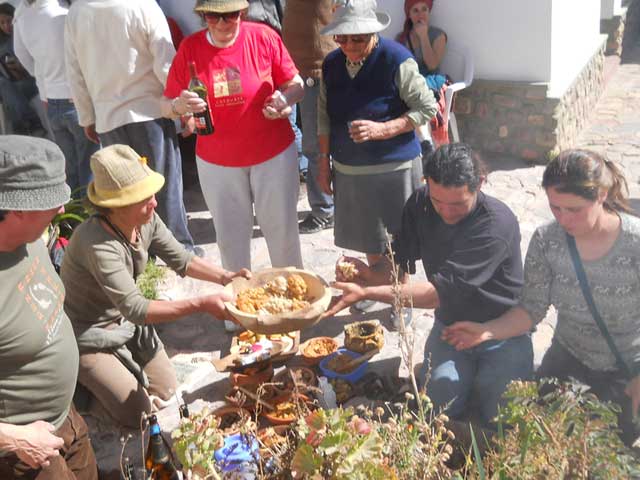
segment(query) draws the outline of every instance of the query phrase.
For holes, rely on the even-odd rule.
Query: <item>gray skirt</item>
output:
[[[336,246],[368,254],[383,254],[386,250],[386,232],[393,234],[399,230],[403,208],[410,195],[419,187],[422,176],[421,156],[413,160],[411,168],[379,174],[346,175],[335,170],[334,183],[335,225],[334,230]]]

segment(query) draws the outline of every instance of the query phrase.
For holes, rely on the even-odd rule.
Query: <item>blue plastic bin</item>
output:
[[[352,351],[345,348],[340,348],[335,352],[326,357],[320,362],[319,367],[323,374],[328,378],[337,378],[345,380],[351,383],[355,383],[364,375],[368,368],[369,361],[368,360],[359,365],[355,370],[347,374],[341,374],[333,371],[327,368],[327,364],[332,358],[341,353],[346,354],[353,358],[357,358],[363,355]]]

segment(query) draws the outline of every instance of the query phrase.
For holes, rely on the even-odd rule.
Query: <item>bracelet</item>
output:
[[[171,110],[173,114],[179,117],[180,116],[182,116],[182,114],[178,112],[175,105],[177,100],[178,100],[178,96],[171,101]]]

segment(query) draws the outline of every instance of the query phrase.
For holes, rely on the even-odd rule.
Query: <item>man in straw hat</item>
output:
[[[183,199],[182,165],[174,121],[163,117],[160,99],[175,52],[166,18],[155,0],[75,0],[69,9],[65,27],[65,59],[72,97],[78,112],[79,122],[89,138],[106,146],[114,144],[126,144],[148,158],[150,165],[166,178],[166,185],[158,194],[158,213],[168,227],[186,248],[204,254],[200,248],[196,248],[188,228]],[[104,50],[108,44],[107,58]]]
[[[149,168],[145,159],[128,146],[116,144],[102,149],[91,157],[91,167],[94,177],[88,188],[88,199],[98,212],[75,230],[67,249],[61,269],[61,277],[67,291],[65,306],[76,334],[80,354],[79,383],[85,386],[97,400],[89,410],[102,416],[106,413],[120,424],[131,427],[139,426],[141,414],[171,398],[178,386],[174,370],[153,325],[173,321],[192,313],[203,312],[221,319],[226,317],[224,302],[231,299],[225,292],[182,300],[162,301],[145,299],[136,284],[136,279],[144,270],[150,254],[156,255],[181,276],[186,276],[225,285],[237,276],[250,277],[247,269],[234,273],[213,265],[189,252],[178,242],[155,212],[157,204],[155,196],[165,182],[164,177]]]
[[[51,263],[41,235],[54,216],[64,210],[62,206],[69,200],[70,190],[65,181],[65,159],[59,148],[49,140],[18,136],[0,137],[0,307],[0,456],[0,479],[20,478],[55,479],[68,478],[97,479],[97,468],[86,425],[71,404],[78,370],[78,351],[70,321],[63,309],[64,289]]]

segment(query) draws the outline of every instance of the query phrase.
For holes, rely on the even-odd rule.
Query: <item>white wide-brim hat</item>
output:
[[[345,5],[339,8],[334,15],[333,21],[323,28],[320,32],[323,35],[347,35],[368,34],[380,32],[388,27],[391,21],[390,16],[386,13],[380,11],[376,11],[377,5],[376,0],[346,0]]]

